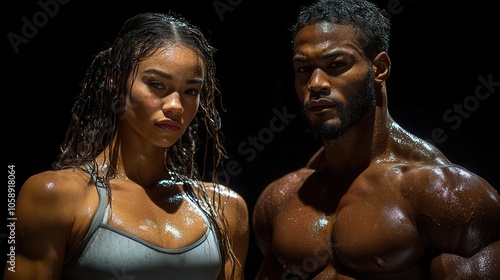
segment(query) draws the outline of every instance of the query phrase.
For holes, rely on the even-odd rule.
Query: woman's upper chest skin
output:
[[[204,236],[208,228],[207,222],[198,206],[186,196],[180,185],[173,185],[166,188],[160,187],[150,190],[136,187],[118,186],[114,187],[112,193],[112,208],[110,221],[107,223],[112,227],[126,232],[154,245],[168,249],[175,249],[184,247],[192,244]]]

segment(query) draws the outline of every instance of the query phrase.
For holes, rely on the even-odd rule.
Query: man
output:
[[[398,125],[389,115],[386,82],[392,69],[388,53],[390,25],[378,7],[370,2],[355,0],[319,1],[301,10],[297,22],[292,29],[295,88],[307,118],[311,135],[322,140],[323,145],[304,167],[274,181],[262,192],[254,208],[253,224],[255,237],[264,258],[256,279],[500,279],[500,198],[496,190],[481,177],[449,161],[437,148],[413,135]]]

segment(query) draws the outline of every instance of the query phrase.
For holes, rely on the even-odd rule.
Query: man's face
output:
[[[327,23],[318,23],[304,27],[300,30],[295,38],[294,47],[293,63],[295,72],[295,88],[301,103],[304,107],[304,112],[309,124],[308,130],[314,138],[327,139],[333,139],[338,137],[355,124],[371,110],[375,107],[375,93],[371,65],[366,59],[361,44],[356,40],[354,28],[344,25],[335,25]]]

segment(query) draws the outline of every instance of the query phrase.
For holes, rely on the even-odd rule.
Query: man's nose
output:
[[[308,90],[310,94],[311,99],[315,98],[319,98],[322,96],[329,95],[331,87],[331,85],[328,79],[328,74],[323,71],[319,68],[316,68],[312,73],[309,82],[308,86]]]

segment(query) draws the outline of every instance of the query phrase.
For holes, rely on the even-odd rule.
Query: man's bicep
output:
[[[481,178],[456,167],[436,168],[418,169],[406,177],[407,181],[406,188],[408,200],[413,207],[420,233],[428,245],[439,252],[446,252],[466,257],[474,254],[481,249],[499,238],[500,234],[500,207],[498,194],[490,185]]]
[[[268,201],[267,192],[263,192],[259,197],[255,205],[252,217],[252,229],[255,241],[259,248],[262,254],[265,255],[272,253],[271,245],[272,235],[272,216],[271,218],[268,208],[269,206]]]
[[[274,254],[272,240],[273,240],[272,213],[269,208],[269,202],[262,194],[255,206],[253,217],[253,228],[254,238],[263,256],[259,270],[256,277],[256,280],[278,279],[282,279],[283,274],[284,272],[282,266]]]
[[[459,279],[467,280],[480,279],[500,279],[500,241],[497,241],[489,245],[470,257],[466,257],[450,254],[441,254],[434,258],[431,265],[431,271],[432,279]]]

